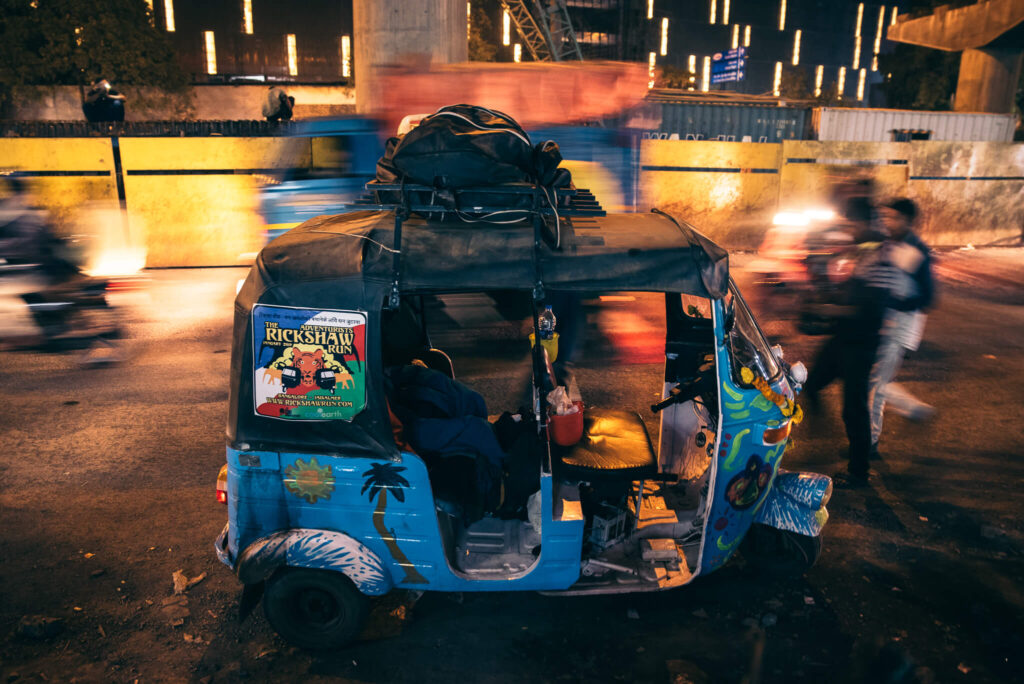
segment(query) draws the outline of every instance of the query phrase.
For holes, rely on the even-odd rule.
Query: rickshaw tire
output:
[[[369,608],[369,599],[357,589],[351,579],[338,571],[290,567],[281,567],[267,580],[263,600],[264,614],[275,631],[288,642],[303,649],[312,650],[336,649],[347,645],[356,639],[364,625]]]
[[[820,536],[810,536],[757,523],[754,523],[741,543],[740,551],[744,559],[758,570],[770,575],[782,578],[802,575],[814,566],[821,554],[822,548],[822,540]]]

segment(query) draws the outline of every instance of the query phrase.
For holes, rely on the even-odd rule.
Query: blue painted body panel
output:
[[[350,575],[365,593],[377,595],[393,586],[421,590],[458,591],[563,590],[579,579],[584,527],[581,516],[554,519],[556,488],[550,473],[541,471],[542,523],[540,557],[529,569],[509,578],[471,578],[450,567],[426,467],[418,456],[404,451],[395,462],[338,455],[227,449],[228,526],[217,544],[217,555],[244,580],[279,562],[336,569]],[[765,431],[783,425],[788,418],[757,389],[739,384],[724,329],[724,302],[713,301],[716,363],[722,412],[717,448],[712,466],[703,540],[697,574],[711,572],[727,562],[753,522],[817,536],[827,520],[826,504],[832,487],[826,476],[788,472],[778,469],[788,441],[765,445]],[[796,397],[783,373],[772,384],[773,391],[791,400]],[[245,567],[247,557],[258,559],[251,574]]]
[[[757,514],[756,522],[780,529],[786,530],[809,536],[818,536],[828,519],[826,505],[831,495],[832,487],[831,477],[814,473],[789,472],[780,468],[771,490],[764,504]]]
[[[708,573],[722,566],[735,551],[753,522],[761,522],[761,512],[767,501],[777,502],[783,498],[773,493],[781,460],[789,439],[768,446],[764,442],[764,432],[787,421],[780,408],[763,397],[759,389],[742,387],[734,378],[739,375],[739,368],[733,368],[724,330],[724,302],[714,300],[716,350],[722,419],[720,438],[715,457],[716,467],[701,556],[700,573]],[[789,523],[804,530],[815,527],[816,510],[783,505],[779,510],[791,517]],[[790,399],[795,399],[794,393],[783,373],[771,386],[774,391]],[[816,527],[819,533],[824,520]],[[772,510],[776,512],[777,503],[773,503]]]
[[[275,533],[250,544],[237,562],[237,573],[241,581],[246,584],[264,581],[280,566],[286,566],[336,571],[347,575],[362,593],[372,596],[379,596],[388,593],[393,586],[391,575],[379,557],[357,541],[342,533],[313,529],[296,528]]]
[[[528,570],[514,579],[470,579],[455,572],[447,563],[426,467],[415,454],[402,453],[400,467],[407,486],[400,487],[404,500],[400,500],[391,488],[371,500],[372,491],[365,487],[366,477],[377,460],[320,454],[245,452],[227,448],[229,524],[224,560],[234,569],[249,547],[276,533],[298,528],[342,533],[363,545],[387,567],[392,585],[405,588],[447,591],[541,590],[565,589],[579,577],[584,520],[553,520],[553,486],[550,474],[541,474],[541,490],[543,499],[542,552],[537,562]],[[330,468],[331,490],[326,497],[316,497],[314,503],[290,490],[287,469],[314,459],[320,468]],[[381,523],[409,565],[397,558],[378,527]],[[387,496],[385,506],[379,511],[381,496]]]
[[[315,216],[343,214],[353,210],[353,203],[365,194],[365,184],[374,178],[373,174],[364,176],[296,180],[285,180],[276,185],[268,186],[260,190],[260,209],[265,224],[272,226],[299,224]],[[289,228],[270,228],[267,232],[268,241],[286,232]]]

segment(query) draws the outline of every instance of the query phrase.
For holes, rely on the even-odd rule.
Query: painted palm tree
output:
[[[384,523],[384,516],[387,503],[387,494],[389,490],[393,492],[395,498],[400,502],[404,502],[405,496],[403,489],[409,487],[409,482],[399,474],[406,467],[398,467],[391,463],[372,463],[370,469],[361,475],[366,479],[359,494],[369,491],[369,499],[372,503],[377,496],[377,505],[373,515],[374,526],[393,557],[405,571],[404,583],[424,584],[428,582],[409,561],[398,545],[394,530],[388,530]]]

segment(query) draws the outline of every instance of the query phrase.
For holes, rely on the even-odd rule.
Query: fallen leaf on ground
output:
[[[180,594],[184,592],[187,587],[188,579],[180,569],[172,573],[172,578],[175,594]]]
[[[206,572],[202,572],[197,576],[188,580],[185,587],[186,591],[201,582],[206,578],[207,574]]]

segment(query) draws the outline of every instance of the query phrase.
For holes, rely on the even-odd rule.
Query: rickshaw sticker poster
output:
[[[366,345],[366,316],[363,312],[336,310],[316,310],[256,304],[253,309],[253,393],[255,414],[279,419],[302,421],[351,420],[366,407],[365,351]]]

